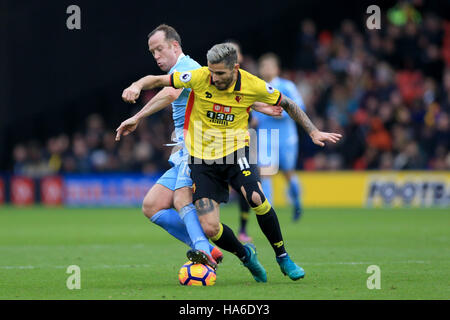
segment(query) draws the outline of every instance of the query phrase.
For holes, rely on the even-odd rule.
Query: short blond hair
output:
[[[207,61],[210,63],[215,64],[223,62],[225,66],[231,69],[234,67],[237,62],[237,51],[235,45],[231,43],[221,43],[213,46],[207,53]]]

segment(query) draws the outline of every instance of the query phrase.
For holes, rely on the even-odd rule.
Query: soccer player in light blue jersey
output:
[[[302,211],[302,207],[300,197],[300,185],[295,170],[298,154],[298,135],[295,122],[284,110],[282,116],[277,118],[258,113],[253,113],[252,125],[257,126],[259,135],[258,146],[258,161],[261,168],[262,182],[262,186],[265,194],[272,204],[272,180],[270,175],[264,175],[264,172],[271,172],[272,175],[278,167],[286,178],[289,186],[289,197],[294,207],[293,220],[295,221],[300,218]],[[280,61],[277,55],[272,53],[268,53],[260,57],[259,62],[259,71],[260,77],[283,94],[291,99],[305,112],[305,106],[302,98],[293,82],[279,77],[280,71]],[[263,144],[261,139],[262,129],[267,130],[267,145]],[[276,139],[276,131],[273,130],[278,130],[278,139]]]
[[[192,181],[190,177],[190,171],[187,161],[188,153],[184,146],[183,131],[185,116],[185,111],[190,89],[184,89],[164,88],[153,97],[137,114],[121,123],[117,130],[116,140],[120,140],[121,135],[127,135],[135,130],[142,119],[153,114],[171,104],[172,108],[175,131],[174,143],[170,144],[174,149],[169,160],[172,168],[165,172],[148,192],[143,201],[142,209],[145,216],[152,222],[160,226],[173,236],[193,248],[200,250],[213,268],[217,268],[217,263],[221,261],[223,257],[222,253],[218,248],[211,245],[199,222],[195,206],[192,203]],[[196,61],[183,53],[181,46],[181,40],[179,35],[173,27],[163,24],[153,30],[148,36],[149,49],[159,68],[169,74],[175,71],[188,71],[201,67]],[[123,91],[122,97],[126,102],[134,103],[139,96],[142,89],[138,81]]]
[[[170,234],[195,250],[188,251],[188,258],[198,260],[198,257],[193,257],[189,254],[202,254],[201,259],[215,269],[223,257],[222,251],[210,244],[199,222],[195,206],[192,203],[192,181],[190,175],[190,170],[187,162],[188,154],[184,144],[184,134],[183,130],[185,119],[185,111],[190,89],[177,89],[166,87],[156,94],[137,114],[121,123],[117,130],[116,140],[120,140],[121,135],[126,136],[135,130],[142,119],[153,114],[171,104],[172,108],[175,131],[174,143],[168,144],[175,147],[169,160],[172,168],[165,172],[145,196],[142,207],[144,215],[153,222],[166,230]],[[159,68],[169,74],[177,71],[181,72],[196,69],[201,66],[189,56],[183,54],[180,37],[174,28],[163,24],[154,29],[148,36],[149,49],[156,61]],[[142,82],[144,77],[125,89],[122,95],[123,101],[134,104],[143,89]],[[277,115],[281,114],[282,109],[277,107],[258,105],[254,105],[253,109],[272,115]]]

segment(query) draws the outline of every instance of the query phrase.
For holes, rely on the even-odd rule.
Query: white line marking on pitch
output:
[[[102,265],[98,265],[83,267],[86,269],[101,269],[124,268],[147,268],[152,266],[148,264],[122,265],[110,265],[104,264]],[[0,269],[45,269],[49,268],[60,269],[64,269],[68,266],[49,265],[33,266],[28,266],[0,266]],[[374,262],[316,262],[303,262],[302,265],[368,265]],[[405,261],[401,261],[381,262],[378,264],[401,264],[405,263],[410,264],[428,264],[432,263],[431,261],[411,260],[407,260]]]
[[[321,262],[313,263],[304,262],[301,264],[310,265],[361,265],[372,264],[375,262],[371,261],[373,262]],[[400,264],[404,263],[411,264],[426,264],[431,263],[431,261],[411,260],[408,260],[404,261],[399,261],[381,262],[377,263],[380,264]]]

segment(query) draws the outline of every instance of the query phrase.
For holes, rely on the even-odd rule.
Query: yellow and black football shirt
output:
[[[175,88],[191,88],[186,108],[184,129],[186,147],[190,155],[202,159],[210,160],[222,158],[235,151],[249,145],[248,124],[249,111],[252,104],[257,101],[277,106],[281,100],[281,93],[259,78],[239,68],[236,82],[225,90],[219,90],[214,86],[210,72],[206,66],[198,69],[185,72],[175,72],[171,74],[171,85]]]

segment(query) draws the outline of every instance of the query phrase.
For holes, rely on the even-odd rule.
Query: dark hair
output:
[[[278,68],[281,68],[281,62],[279,56],[274,53],[270,52],[263,55],[258,59],[259,64],[263,62],[265,60],[274,60]]]
[[[170,26],[165,24],[161,24],[148,34],[148,39],[153,36],[156,32],[160,31],[164,32],[166,40],[173,40],[177,41],[181,48],[181,39],[178,33],[177,32],[174,28]]]

